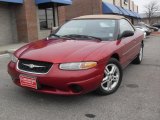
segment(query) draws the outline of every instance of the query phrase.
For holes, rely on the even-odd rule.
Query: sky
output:
[[[132,0],[136,3],[135,4],[139,6],[139,13],[144,13],[145,10],[144,5],[145,5],[151,2],[151,1],[155,1],[153,0]],[[156,1],[160,3],[160,0],[154,0]]]

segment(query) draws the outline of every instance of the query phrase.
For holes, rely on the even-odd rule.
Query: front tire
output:
[[[96,94],[97,93],[101,95],[108,95],[113,93],[116,92],[119,87],[121,83],[123,74],[121,65],[120,64],[118,60],[114,58],[111,58],[108,63],[105,67],[104,73],[104,77],[99,88],[96,90]]]

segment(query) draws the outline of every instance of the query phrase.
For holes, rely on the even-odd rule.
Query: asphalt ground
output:
[[[92,93],[87,94],[78,96],[58,96],[38,93],[26,90],[19,87],[13,84],[11,79],[7,72],[7,64],[11,58],[7,55],[0,55],[0,120],[88,120],[92,119],[93,120],[160,120],[160,37],[156,36],[151,36],[145,40],[144,57],[143,61],[141,65],[130,65],[124,70],[124,74],[122,83],[118,91],[114,94],[107,96],[99,96]]]

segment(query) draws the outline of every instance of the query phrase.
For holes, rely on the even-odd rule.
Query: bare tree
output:
[[[153,16],[154,17],[156,12],[160,11],[160,6],[158,2],[159,1],[151,1],[151,2],[144,6],[146,10],[145,9],[145,13],[148,19],[149,19],[149,23],[151,24],[151,20]]]

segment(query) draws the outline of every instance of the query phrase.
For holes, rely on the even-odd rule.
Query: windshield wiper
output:
[[[98,37],[93,36],[89,36],[85,35],[86,37],[96,39],[102,41],[102,39]]]
[[[55,37],[60,38],[60,36],[55,34],[50,34],[49,37],[53,37],[51,36]]]
[[[83,38],[94,39],[102,41],[102,39],[98,37],[91,36],[87,35],[83,35],[73,34],[69,34],[71,35],[66,35],[61,37],[68,37],[73,39],[76,38]]]
[[[53,36],[57,38],[61,38],[68,39],[73,39],[70,37],[57,35],[56,34],[52,34],[48,37],[52,37]]]

